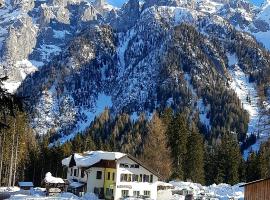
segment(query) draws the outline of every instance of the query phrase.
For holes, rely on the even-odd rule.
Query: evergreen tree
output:
[[[204,176],[204,146],[203,139],[197,128],[193,123],[191,129],[191,130],[187,140],[187,150],[185,166],[185,179],[190,179],[194,182],[203,184],[205,183]]]
[[[172,178],[184,179],[184,166],[185,158],[187,151],[187,147],[188,127],[186,118],[184,114],[177,114],[177,115],[172,121],[168,128],[167,133],[171,150],[171,153],[173,161],[173,171]]]

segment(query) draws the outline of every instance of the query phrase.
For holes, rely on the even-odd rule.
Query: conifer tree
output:
[[[188,136],[187,143],[187,151],[185,165],[185,179],[189,179],[193,181],[194,182],[203,184],[205,183],[204,170],[204,146],[203,139],[197,128],[193,123],[191,129],[191,130]]]
[[[159,117],[157,113],[154,113],[152,120],[147,124],[148,133],[144,147],[143,159],[146,164],[156,171],[167,180],[170,177],[171,173],[171,165],[170,150],[168,146],[168,141],[165,134],[165,130],[164,125]]]
[[[188,127],[185,115],[183,114],[177,114],[177,115],[172,121],[168,128],[167,133],[169,140],[169,145],[170,145],[173,162],[173,173],[172,178],[177,178],[183,180],[184,178],[184,166],[185,158],[187,151],[187,143],[188,131]]]

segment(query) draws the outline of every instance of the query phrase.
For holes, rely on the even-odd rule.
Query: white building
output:
[[[73,192],[77,193],[82,192],[89,192],[97,194],[101,199],[118,200],[128,196],[133,197],[143,196],[156,200],[157,198],[157,192],[158,174],[149,168],[132,156],[117,152],[90,151],[83,154],[75,154],[63,160],[62,163],[67,169],[67,179],[72,182],[70,186],[75,185]]]

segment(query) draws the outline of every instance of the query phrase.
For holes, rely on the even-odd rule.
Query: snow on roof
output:
[[[69,186],[73,188],[79,188],[85,185],[85,183],[75,182],[71,182]]]
[[[158,181],[157,184],[157,186],[168,187],[174,187],[172,184],[160,181]]]
[[[33,182],[20,182],[17,184],[21,187],[33,187],[33,185],[34,187]]]
[[[127,155],[119,152],[114,152],[96,151],[89,151],[82,154],[75,153],[74,155],[75,163],[76,161],[76,166],[81,167],[88,167],[93,165],[101,161],[102,160],[117,160]],[[68,168],[72,156],[69,156],[69,157],[62,160],[62,165],[67,166]]]
[[[60,183],[65,183],[63,179],[61,178],[59,178],[53,177],[51,173],[49,172],[47,173],[46,173],[44,181],[45,181],[45,183],[57,184]]]

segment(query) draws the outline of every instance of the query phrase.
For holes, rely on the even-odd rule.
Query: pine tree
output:
[[[189,179],[193,181],[194,182],[203,184],[205,183],[204,170],[204,146],[203,139],[196,126],[193,124],[191,128],[190,134],[188,135],[187,144],[187,151],[185,165],[185,179]]]
[[[173,173],[172,178],[184,179],[184,168],[185,156],[187,152],[187,145],[188,127],[185,115],[183,114],[178,114],[172,121],[168,128],[167,133],[169,140],[169,145],[170,145],[173,162]]]
[[[142,158],[145,163],[160,174],[162,176],[166,179],[170,178],[171,172],[171,165],[170,150],[168,147],[168,142],[165,134],[165,130],[164,125],[159,117],[157,113],[156,112],[153,116],[152,120],[147,124],[148,133],[145,144],[144,145],[144,152]]]

